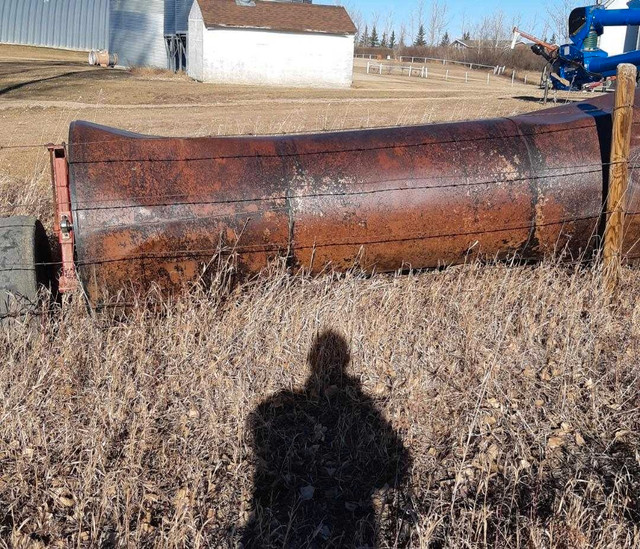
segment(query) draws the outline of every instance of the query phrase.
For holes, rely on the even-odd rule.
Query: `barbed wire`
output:
[[[80,259],[74,262],[75,267],[80,267],[113,263],[164,259],[168,260],[184,258],[184,257],[193,259],[213,256],[220,253],[277,253],[286,250],[290,252],[331,247],[362,247],[375,245],[407,242],[421,240],[444,239],[468,236],[486,235],[512,231],[531,231],[536,229],[585,221],[596,221],[595,228],[601,219],[602,213],[583,216],[578,216],[540,223],[530,223],[491,229],[481,229],[470,231],[450,233],[424,234],[419,234],[398,238],[371,240],[365,241],[323,242],[306,245],[296,245],[294,236],[292,242],[288,233],[286,241],[280,244],[230,245],[226,248],[219,245],[211,248],[199,249],[190,249],[182,248],[166,251],[147,252],[135,255]],[[63,266],[63,261],[49,261],[30,264],[10,264],[0,268],[0,272],[15,270],[32,270],[36,267],[45,266]],[[627,218],[640,216],[640,210],[626,213]],[[595,231],[587,240],[591,240],[596,236]],[[528,240],[523,247],[528,248]]]
[[[77,211],[90,211],[128,209],[140,207],[202,206],[246,204],[282,200],[299,200],[311,198],[322,198],[354,196],[392,192],[431,190],[435,191],[445,189],[472,187],[540,180],[600,173],[606,167],[619,164],[628,164],[631,169],[637,168],[640,164],[622,161],[595,163],[579,165],[535,168],[536,171],[553,171],[554,173],[536,175],[526,173],[527,170],[498,170],[504,175],[514,174],[519,177],[506,177],[498,179],[427,185],[414,185],[349,191],[299,194],[294,193],[247,198],[210,200],[196,199],[169,202],[161,200],[186,198],[190,195],[184,193],[128,196],[110,199],[74,200],[73,205]],[[362,181],[351,184],[359,186],[369,186],[405,182],[427,181],[432,180],[436,183],[441,180],[462,179],[458,176],[435,175],[422,177],[405,177],[372,181]],[[27,208],[35,207],[35,203],[11,203],[6,206],[13,209],[22,207]],[[293,183],[299,178],[305,179],[303,175],[296,175],[291,178]],[[577,168],[577,171],[566,172],[571,168]],[[466,175],[466,179],[471,179],[472,175]]]
[[[593,106],[593,109],[576,112],[572,109],[567,111],[560,111],[564,107],[574,107],[579,102],[573,102],[539,112],[524,113],[500,117],[475,120],[448,121],[402,126],[386,126],[367,128],[347,128],[340,130],[312,132],[254,135],[230,135],[183,137],[177,136],[158,136],[133,133],[109,139],[71,142],[71,146],[76,147],[128,142],[143,142],[163,140],[195,141],[205,139],[220,140],[229,139],[258,140],[271,137],[279,139],[290,137],[294,139],[310,135],[316,135],[325,137],[334,133],[340,134],[358,132],[383,131],[396,131],[453,124],[482,123],[501,121],[509,121],[517,125],[523,121],[516,118],[529,118],[538,116],[551,117],[550,110],[557,109],[554,115],[579,115],[591,123],[585,126],[571,126],[552,130],[513,134],[475,137],[470,139],[460,139],[429,141],[413,144],[395,144],[376,147],[319,151],[315,152],[307,151],[283,153],[221,156],[201,158],[204,160],[258,157],[262,158],[316,154],[326,154],[346,152],[356,152],[370,150],[382,150],[390,148],[416,147],[433,145],[497,139],[506,139],[593,128],[597,113],[604,117],[611,116],[611,112]],[[47,148],[53,143],[38,143],[34,144],[0,145],[0,152],[6,149]],[[98,131],[113,133],[114,129],[90,123],[92,128],[97,126]],[[200,158],[182,158],[178,159],[168,159],[163,161],[178,161],[199,160]],[[551,124],[559,124],[556,118]],[[123,160],[109,160],[114,163]],[[634,121],[632,125],[640,124]]]
[[[438,191],[444,189],[461,188],[502,183],[512,183],[524,181],[530,181],[553,178],[559,175],[565,176],[580,175],[600,172],[600,170],[592,170],[542,176],[526,176],[505,180],[494,180],[482,182],[453,184],[386,188],[367,190],[319,193],[314,193],[298,195],[294,194],[250,198],[189,202],[176,202],[156,204],[134,205],[123,205],[77,208],[82,212],[123,209],[129,209],[139,207],[203,206],[244,204],[251,203],[299,200],[318,198],[330,198],[353,197],[392,192],[407,192],[425,190]],[[171,221],[184,220],[185,218],[171,216]],[[398,180],[388,180],[384,182],[392,182]],[[199,217],[186,219],[201,219]]]

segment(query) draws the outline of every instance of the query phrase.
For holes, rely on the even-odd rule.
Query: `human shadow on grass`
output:
[[[325,331],[316,337],[308,356],[310,374],[304,389],[297,391],[282,391],[259,405],[250,416],[248,424],[255,465],[252,511],[249,523],[243,530],[242,545],[247,548],[268,547],[374,547],[396,543],[407,535],[397,528],[404,521],[397,516],[397,498],[391,503],[384,495],[402,486],[409,465],[410,457],[398,435],[377,409],[373,400],[363,392],[360,380],[345,373],[351,357],[345,339],[333,331]],[[385,527],[381,529],[381,515],[386,515]]]

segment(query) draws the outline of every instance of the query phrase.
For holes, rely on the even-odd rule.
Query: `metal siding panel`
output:
[[[82,28],[82,14],[83,6],[76,0],[72,0],[73,10],[73,17],[67,21],[68,27],[66,32],[69,37],[69,41],[73,42],[75,37],[70,36],[69,33],[70,29],[78,29]],[[76,46],[72,42],[71,47]]]
[[[8,21],[7,21],[11,14],[10,15],[11,4],[4,2],[0,2],[0,38],[6,35],[7,31]]]
[[[92,17],[91,19],[92,10],[88,10],[80,9],[80,15],[81,27],[84,31],[83,35],[76,36],[77,40],[84,41],[86,37],[91,35],[91,25]]]
[[[46,46],[50,46],[47,40],[46,34],[47,24],[46,20],[48,15],[51,10],[50,4],[45,7],[45,3],[41,2],[37,3],[33,11],[33,20],[37,23],[31,29],[31,33],[29,37],[31,41],[41,40]]]
[[[61,32],[64,21],[65,4],[61,2],[57,2],[53,8],[52,23],[49,27],[47,39],[49,43],[55,44],[64,39]]]
[[[18,12],[20,5],[14,2],[8,2],[6,7],[7,17],[7,22],[2,29],[3,33],[0,37],[0,39],[7,38],[7,42],[11,38],[15,38],[15,31],[20,28],[16,25],[16,21],[18,18]]]
[[[164,34],[175,34],[176,30],[176,0],[164,0]]]
[[[176,0],[176,32],[181,33],[186,33],[188,30],[188,24],[189,14],[194,1],[195,0]]]
[[[16,5],[12,3],[8,2],[2,2],[0,5],[0,41],[4,37],[8,37],[10,29],[14,26],[13,22],[16,16]]]
[[[109,50],[118,54],[120,64],[128,66],[150,66],[162,68],[167,68],[167,57],[164,39],[165,19],[165,0],[113,0],[110,12],[110,27]]]
[[[38,8],[43,4],[39,3],[30,3],[28,7],[28,21],[32,21],[33,24],[26,26],[27,34],[27,39],[28,43],[34,43],[38,35],[41,31],[42,25],[42,21],[38,17]],[[38,41],[42,42],[47,45],[45,41],[44,42],[41,37]]]
[[[108,11],[109,0],[49,0],[45,3],[41,0],[0,0],[0,43],[9,43],[83,50],[107,48]]]
[[[26,31],[24,25],[17,24],[20,19],[19,11],[21,11],[21,5],[13,2],[13,9],[10,15],[11,19],[9,24],[7,27],[7,35],[12,41],[16,41],[19,37],[18,34]]]
[[[78,39],[86,42],[87,38],[92,36],[96,36],[94,33],[93,23],[95,14],[94,10],[83,10],[84,19],[83,24],[84,31],[83,35],[78,36]]]

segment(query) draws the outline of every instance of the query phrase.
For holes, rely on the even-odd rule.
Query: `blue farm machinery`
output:
[[[624,63],[640,66],[640,49],[616,55],[611,55],[599,48],[599,38],[607,27],[640,25],[640,8],[616,9],[607,9],[601,4],[575,8],[570,14],[568,24],[568,32],[571,42],[563,45],[550,44],[518,29],[514,29],[514,45],[517,38],[521,36],[533,42],[532,51],[548,60],[549,83],[554,90],[581,90],[603,82],[615,76],[617,65]]]

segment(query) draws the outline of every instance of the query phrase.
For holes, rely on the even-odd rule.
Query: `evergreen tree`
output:
[[[388,38],[386,33],[387,32],[383,33],[380,45],[383,48],[387,48],[388,46]]]
[[[450,38],[447,31],[445,33],[442,38],[440,45],[441,47],[445,47],[449,46],[450,42]]]
[[[396,40],[395,31],[392,31],[391,34],[388,46],[393,49],[396,45]]]
[[[462,39],[464,41],[466,41],[471,39],[471,36],[469,31],[465,31],[463,34]]]
[[[380,45],[378,36],[376,26],[374,25],[371,32],[370,42],[370,46],[373,47],[377,47]]]
[[[557,40],[556,34],[554,32],[551,37],[550,42],[552,44],[556,44]]]
[[[413,45],[417,47],[422,47],[426,46],[425,32],[424,25],[420,24],[415,40]]]
[[[363,33],[361,37],[360,38],[360,46],[367,47],[369,44],[369,36],[368,25],[366,25]]]

